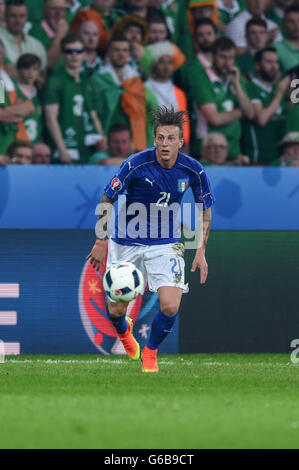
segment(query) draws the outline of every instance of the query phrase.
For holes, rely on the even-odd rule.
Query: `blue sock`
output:
[[[158,348],[158,347],[170,332],[173,325],[174,325],[177,315],[171,316],[166,315],[159,310],[154,319],[152,323],[151,331],[148,343],[147,344],[148,348],[153,350]]]
[[[109,319],[115,328],[118,334],[123,334],[127,331],[128,325],[126,319],[126,314],[120,317],[113,317],[111,316],[108,308],[108,303],[106,306],[107,315]]]

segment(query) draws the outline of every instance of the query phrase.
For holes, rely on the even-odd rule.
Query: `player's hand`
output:
[[[140,44],[136,43],[132,43],[130,46],[130,50],[131,54],[135,61],[139,62],[142,57],[144,54],[145,48]]]
[[[233,160],[233,164],[238,165],[250,165],[251,163],[250,157],[246,155],[240,154]]]
[[[63,151],[59,153],[59,156],[61,163],[68,164],[69,164],[73,163],[71,155],[66,151]]]
[[[276,35],[280,32],[280,28],[278,27],[276,27],[267,32],[267,44],[269,45],[273,44],[272,43],[275,39]]]
[[[203,284],[205,283],[208,275],[208,265],[205,256],[204,252],[200,251],[197,251],[192,264],[191,271],[191,272],[195,272],[198,267],[200,270],[200,283]]]
[[[229,75],[230,75],[232,84],[236,86],[238,86],[240,83],[240,72],[238,68],[239,67],[234,66],[232,67],[231,67]]]
[[[107,150],[108,146],[108,140],[106,136],[102,136],[97,145],[97,151],[101,152],[105,152]]]
[[[4,155],[0,155],[0,166],[6,167],[5,166],[10,163],[10,159],[9,157]]]
[[[278,95],[282,97],[284,96],[290,85],[291,81],[291,77],[288,75],[287,75],[281,79],[278,83],[276,90],[276,95]]]
[[[89,254],[86,258],[86,260],[89,260],[93,267],[96,271],[99,271],[101,265],[105,263],[106,249],[106,240],[96,240],[94,246]]]
[[[59,39],[63,39],[68,32],[69,30],[69,26],[66,20],[64,19],[60,19],[57,24],[56,35]]]

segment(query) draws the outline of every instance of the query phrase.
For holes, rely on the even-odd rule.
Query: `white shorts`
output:
[[[173,286],[181,288],[185,294],[189,291],[188,284],[184,284],[184,270],[185,266],[184,257],[184,246],[181,242],[168,244],[135,246],[123,245],[116,243],[111,239],[108,240],[108,248],[107,269],[113,262],[127,261],[133,263],[142,273],[144,277],[145,287],[148,281],[150,291],[155,292],[162,286]]]

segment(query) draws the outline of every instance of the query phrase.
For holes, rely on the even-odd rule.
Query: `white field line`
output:
[[[114,359],[100,358],[88,360],[80,360],[74,359],[70,360],[64,359],[26,359],[22,360],[18,359],[12,359],[6,358],[7,363],[21,364],[26,363],[33,363],[56,364],[94,364],[98,363],[117,364],[124,364],[128,361],[124,359]],[[213,361],[209,362],[202,362],[198,364],[199,368],[201,366],[215,367],[213,366],[238,367],[258,366],[265,367],[273,366],[275,367],[279,366],[280,367],[293,366],[293,363],[270,363],[272,362],[267,363],[263,362],[259,363],[234,363]],[[185,361],[180,358],[172,360],[163,359],[158,360],[159,364],[164,365],[176,365],[179,359],[182,364],[190,366],[193,365],[193,361]]]
[[[20,364],[27,363],[34,363],[55,364],[59,364],[63,363],[70,364],[76,363],[81,364],[93,364],[97,363],[120,364],[125,364],[127,361],[123,359],[110,359],[112,360],[102,358],[98,358],[94,360],[78,360],[48,359],[26,359],[22,360],[16,359],[6,359],[7,364],[8,363]],[[159,364],[174,365],[176,362],[163,359],[159,361]],[[190,362],[186,365],[191,365],[192,363]]]
[[[287,363],[274,363],[270,362],[252,363],[245,363],[247,362],[241,363],[235,363],[211,361],[212,362],[204,362],[200,363],[200,365],[209,366],[221,366],[238,367],[257,366],[263,366],[261,367],[270,366],[289,366],[293,364],[291,362]]]

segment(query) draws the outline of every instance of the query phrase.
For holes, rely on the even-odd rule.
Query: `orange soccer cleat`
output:
[[[136,340],[133,335],[133,322],[131,318],[127,316],[126,320],[128,324],[128,328],[126,332],[124,334],[120,335],[119,336],[120,339],[123,345],[126,352],[130,358],[134,360],[138,360],[140,357],[140,348],[139,344]]]
[[[145,346],[142,353],[142,371],[145,372],[158,372],[159,370],[157,363],[157,355],[158,349],[152,350]]]

